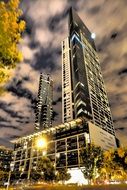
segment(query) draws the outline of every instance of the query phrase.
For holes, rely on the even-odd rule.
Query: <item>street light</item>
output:
[[[14,167],[14,163],[11,162],[10,165],[10,169],[8,177],[7,188],[6,189],[8,190],[9,188],[11,176],[11,172],[13,172]]]
[[[6,187],[7,190],[9,189],[10,181],[11,174],[11,170],[10,169],[9,173],[7,185],[7,189]]]
[[[38,138],[36,142],[36,147],[40,149],[45,148],[47,146],[47,142],[45,138]]]

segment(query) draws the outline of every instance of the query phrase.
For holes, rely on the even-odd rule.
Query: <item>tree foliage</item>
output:
[[[21,61],[22,57],[22,55],[20,51],[19,50],[18,45],[21,39],[21,35],[24,30],[25,26],[25,22],[24,21],[20,19],[22,12],[18,7],[19,7],[19,0],[11,0],[6,3],[3,2],[5,1],[0,1],[0,83],[3,83],[7,81],[10,75],[10,73],[11,69],[15,67],[17,62]]]
[[[62,168],[57,171],[56,180],[57,181],[62,181],[63,184],[64,182],[69,180],[71,177],[70,173],[67,172],[67,168],[63,167],[65,168]]]
[[[9,173],[8,175],[8,172],[0,170],[0,185],[3,185],[3,182],[7,181]]]
[[[100,178],[103,180],[108,180],[106,181],[115,180],[119,180],[123,181],[127,179],[127,165],[126,161],[127,157],[127,148],[121,147],[120,148],[114,149],[109,150],[104,152],[103,163],[103,164],[100,170]]]
[[[114,158],[114,162],[118,163],[120,167],[122,167],[127,173],[127,147],[121,147],[119,148],[114,151],[115,157]]]
[[[81,158],[84,169],[82,171],[84,175],[85,178],[89,180],[89,182],[101,182],[113,180],[123,181],[127,180],[127,147],[123,147],[112,149],[106,151],[102,151],[100,147],[98,147],[93,144],[87,144],[85,148],[82,148],[81,153]]]
[[[83,166],[84,169],[82,171],[85,178],[89,180],[88,181],[90,184],[92,180],[94,181],[97,176],[98,173],[100,168],[101,168],[102,163],[103,159],[103,153],[102,149],[98,146],[95,146],[95,145],[91,143],[92,144],[87,144],[85,148],[82,148],[81,153],[81,158]]]
[[[48,157],[43,157],[39,159],[37,165],[36,171],[39,175],[40,173],[40,178],[44,180],[45,181],[51,181],[55,180],[55,169],[52,162],[51,161]]]
[[[116,169],[117,171],[117,166],[115,162],[113,161],[114,157],[114,151],[113,149],[111,150],[105,151],[104,154],[103,160],[103,164],[100,170],[100,178],[103,180],[108,180],[108,181],[110,180],[112,176],[114,176]]]

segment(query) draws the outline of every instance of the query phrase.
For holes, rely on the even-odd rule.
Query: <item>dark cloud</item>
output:
[[[25,88],[21,87],[21,83],[19,81],[18,84],[14,85],[11,85],[7,87],[8,92],[10,92],[16,96],[21,98],[21,97],[25,98],[29,100],[31,105],[29,106],[30,105],[25,105],[28,106],[34,110],[35,110],[36,104],[36,98],[34,94],[31,94],[33,93],[29,90]],[[14,116],[17,117],[17,116],[18,115]],[[18,89],[17,87],[18,85]]]
[[[55,101],[53,101],[53,105],[56,105],[57,103],[62,101],[62,97],[60,97]]]
[[[11,109],[10,108],[6,102],[0,102],[0,109],[4,111],[10,115],[10,116],[14,118],[17,117],[23,117],[19,115],[20,114],[15,111]]]
[[[114,33],[111,35],[111,39],[115,39],[117,37],[118,33]]]
[[[37,97],[36,97],[32,99],[31,102],[31,109],[32,107],[35,111],[37,104]]]
[[[56,69],[57,69],[57,65],[56,62],[57,58],[60,54],[61,50],[59,48],[55,49],[53,49],[49,47],[46,49],[42,47],[40,50],[40,52],[37,52],[35,55],[35,60],[36,60],[33,66],[32,64],[32,66],[35,70],[39,70],[41,73],[42,69],[50,68],[52,72],[53,71]]]
[[[34,94],[32,94],[32,92],[26,88],[23,88],[22,86],[23,80],[17,80],[14,78],[12,82],[10,83],[12,84],[7,85],[6,90],[7,88],[8,92],[10,92],[16,96],[21,97],[19,98],[23,97],[30,100],[31,101],[35,100],[34,99]],[[25,77],[24,81],[25,79],[27,82],[28,78]]]
[[[10,140],[19,138],[21,136],[17,135],[11,135],[9,138]]]
[[[1,124],[0,123],[0,128],[7,128],[14,129],[20,131],[21,131],[23,130],[18,127],[14,126],[10,124],[11,125]]]
[[[24,12],[24,13],[21,17],[22,20],[24,20],[26,24],[25,27],[24,35],[26,35],[26,34],[30,36],[31,38],[34,34],[35,30],[35,26],[34,22],[32,18],[28,16],[28,13],[27,15],[28,7]]]
[[[23,122],[26,124],[31,123],[28,121]]]
[[[124,119],[122,120],[127,120],[127,116],[122,118]]]
[[[120,70],[118,74],[120,75],[127,74],[127,68],[123,69],[121,71]]]
[[[15,120],[16,122],[21,123],[29,123],[29,121],[21,120]]]
[[[62,87],[63,86],[59,85],[56,90],[57,92],[61,92],[62,91]]]
[[[102,50],[101,47],[98,47],[97,50],[99,52],[103,51]]]
[[[107,65],[107,63],[108,65],[111,59],[111,56],[109,55],[107,55],[103,60],[101,63],[101,67],[104,71],[106,69]]]
[[[30,118],[26,117],[20,115],[20,117],[18,114],[17,118],[25,120],[23,119],[28,119]]]
[[[125,31],[127,27],[125,24],[122,29],[116,32],[114,32],[114,30],[108,35],[106,34],[101,40],[99,44],[97,44],[97,49],[99,52],[103,50],[105,53],[106,51],[110,44],[111,45],[112,44],[111,41],[112,40],[116,39],[115,40],[114,44],[116,42],[119,40],[123,40],[121,39],[125,36],[122,36],[124,28],[125,28]],[[117,37],[117,41],[116,40]]]
[[[31,80],[30,79],[28,76],[24,76],[22,79],[22,80],[27,81]]]
[[[120,104],[122,100],[121,99],[121,95],[120,94],[116,94],[115,96],[114,94],[114,98],[110,100],[110,103],[113,108],[115,106],[118,101],[119,103]]]
[[[88,11],[89,14],[98,14],[101,8],[100,6],[97,6],[93,7],[90,9]]]
[[[30,59],[24,59],[24,63],[29,63],[27,64],[31,63],[31,60]]]
[[[59,31],[63,32],[62,28],[63,29],[61,25],[58,24],[64,19],[68,17],[69,8],[70,10],[71,6],[76,12],[79,8],[78,7],[78,3],[77,1],[69,0],[68,1],[68,3],[64,10],[65,11],[60,12],[62,13],[56,14],[48,19],[47,23],[48,27],[51,32],[59,32],[57,31],[61,32]]]
[[[80,10],[78,9],[82,7],[79,7],[79,2],[76,0],[77,1],[73,0],[68,0],[68,9],[72,7],[74,9],[77,11]]]
[[[53,122],[55,119],[59,114],[57,112],[53,111]]]
[[[1,117],[0,115],[0,127],[3,128],[5,127],[8,128],[16,129],[21,131],[21,129],[19,129],[20,124],[24,123],[27,124],[30,122],[30,118],[22,115],[19,115],[19,112],[14,111],[13,108],[12,108],[7,104],[3,102],[0,102],[0,109],[2,110],[10,116],[5,119],[5,117]],[[16,123],[15,126],[10,123],[13,121],[17,122]]]
[[[0,138],[0,145],[2,145],[12,149],[13,148],[13,144],[8,140],[4,138]]]
[[[39,47],[40,47],[40,43],[34,40],[36,39],[32,38],[34,39],[30,41],[29,46],[31,49],[35,49]]]
[[[32,100],[32,94],[28,89],[22,88],[17,89],[15,86],[10,86],[8,87],[7,88],[8,92],[11,92],[15,95],[19,97],[24,97],[30,100],[31,98]]]
[[[123,117],[122,117],[112,121],[114,121],[114,123],[120,121],[127,121],[127,116]]]
[[[66,9],[62,12],[58,14],[57,14],[54,16],[49,18],[47,23],[48,25],[48,27],[51,32],[55,32],[59,30],[60,31],[62,31],[61,25],[60,27],[59,24],[61,21],[62,20],[67,17],[69,9],[70,8]]]
[[[121,130],[122,131],[126,129],[124,127],[120,127],[115,129],[116,130]]]
[[[55,33],[57,29],[58,31],[58,24],[61,20],[60,21],[59,15],[57,15],[53,18],[49,18],[48,25],[48,26],[50,30],[51,31],[55,31]]]
[[[19,86],[21,86],[22,82],[22,80],[18,80],[16,83],[17,88]]]
[[[5,118],[0,116],[0,122],[6,122],[7,120]]]
[[[98,49],[102,51],[105,49],[106,49],[106,48],[109,44],[110,43],[110,39],[106,36],[105,35],[97,46],[97,50]]]

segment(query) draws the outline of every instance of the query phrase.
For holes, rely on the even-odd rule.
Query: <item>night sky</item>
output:
[[[68,22],[68,9],[72,6],[77,12],[90,31],[96,33],[96,37],[95,41],[99,55],[104,79],[108,95],[117,136],[119,137],[123,145],[127,145],[127,1],[125,0],[49,0],[29,0],[31,1],[22,0],[20,6],[24,13],[22,17],[26,22],[26,30],[23,35],[23,39],[20,45],[20,48],[24,57],[24,61],[18,64],[17,68],[13,72],[11,81],[5,86],[8,92],[1,97],[0,102],[0,144],[8,145],[7,141],[29,134],[34,131],[34,111],[37,95],[40,72],[46,73],[50,73],[54,81],[54,90],[53,94],[54,98],[53,102],[54,112],[54,125],[60,123],[61,123],[61,41],[68,36],[68,30],[67,26]]]

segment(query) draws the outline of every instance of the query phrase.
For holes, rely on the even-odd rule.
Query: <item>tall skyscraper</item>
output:
[[[103,79],[100,65],[95,45],[92,33],[88,29],[73,9],[71,9],[69,13],[69,37],[65,39],[62,43],[62,114],[63,122],[67,122],[78,117],[83,116],[86,120],[90,121],[97,126],[103,129],[111,134],[115,135],[114,130],[109,104],[105,87]]]
[[[38,94],[37,106],[35,112],[36,116],[35,121],[35,130],[37,130],[47,128],[52,126],[52,109],[53,93],[53,82],[50,76],[48,75],[42,74],[41,72],[40,77],[40,78]]]

